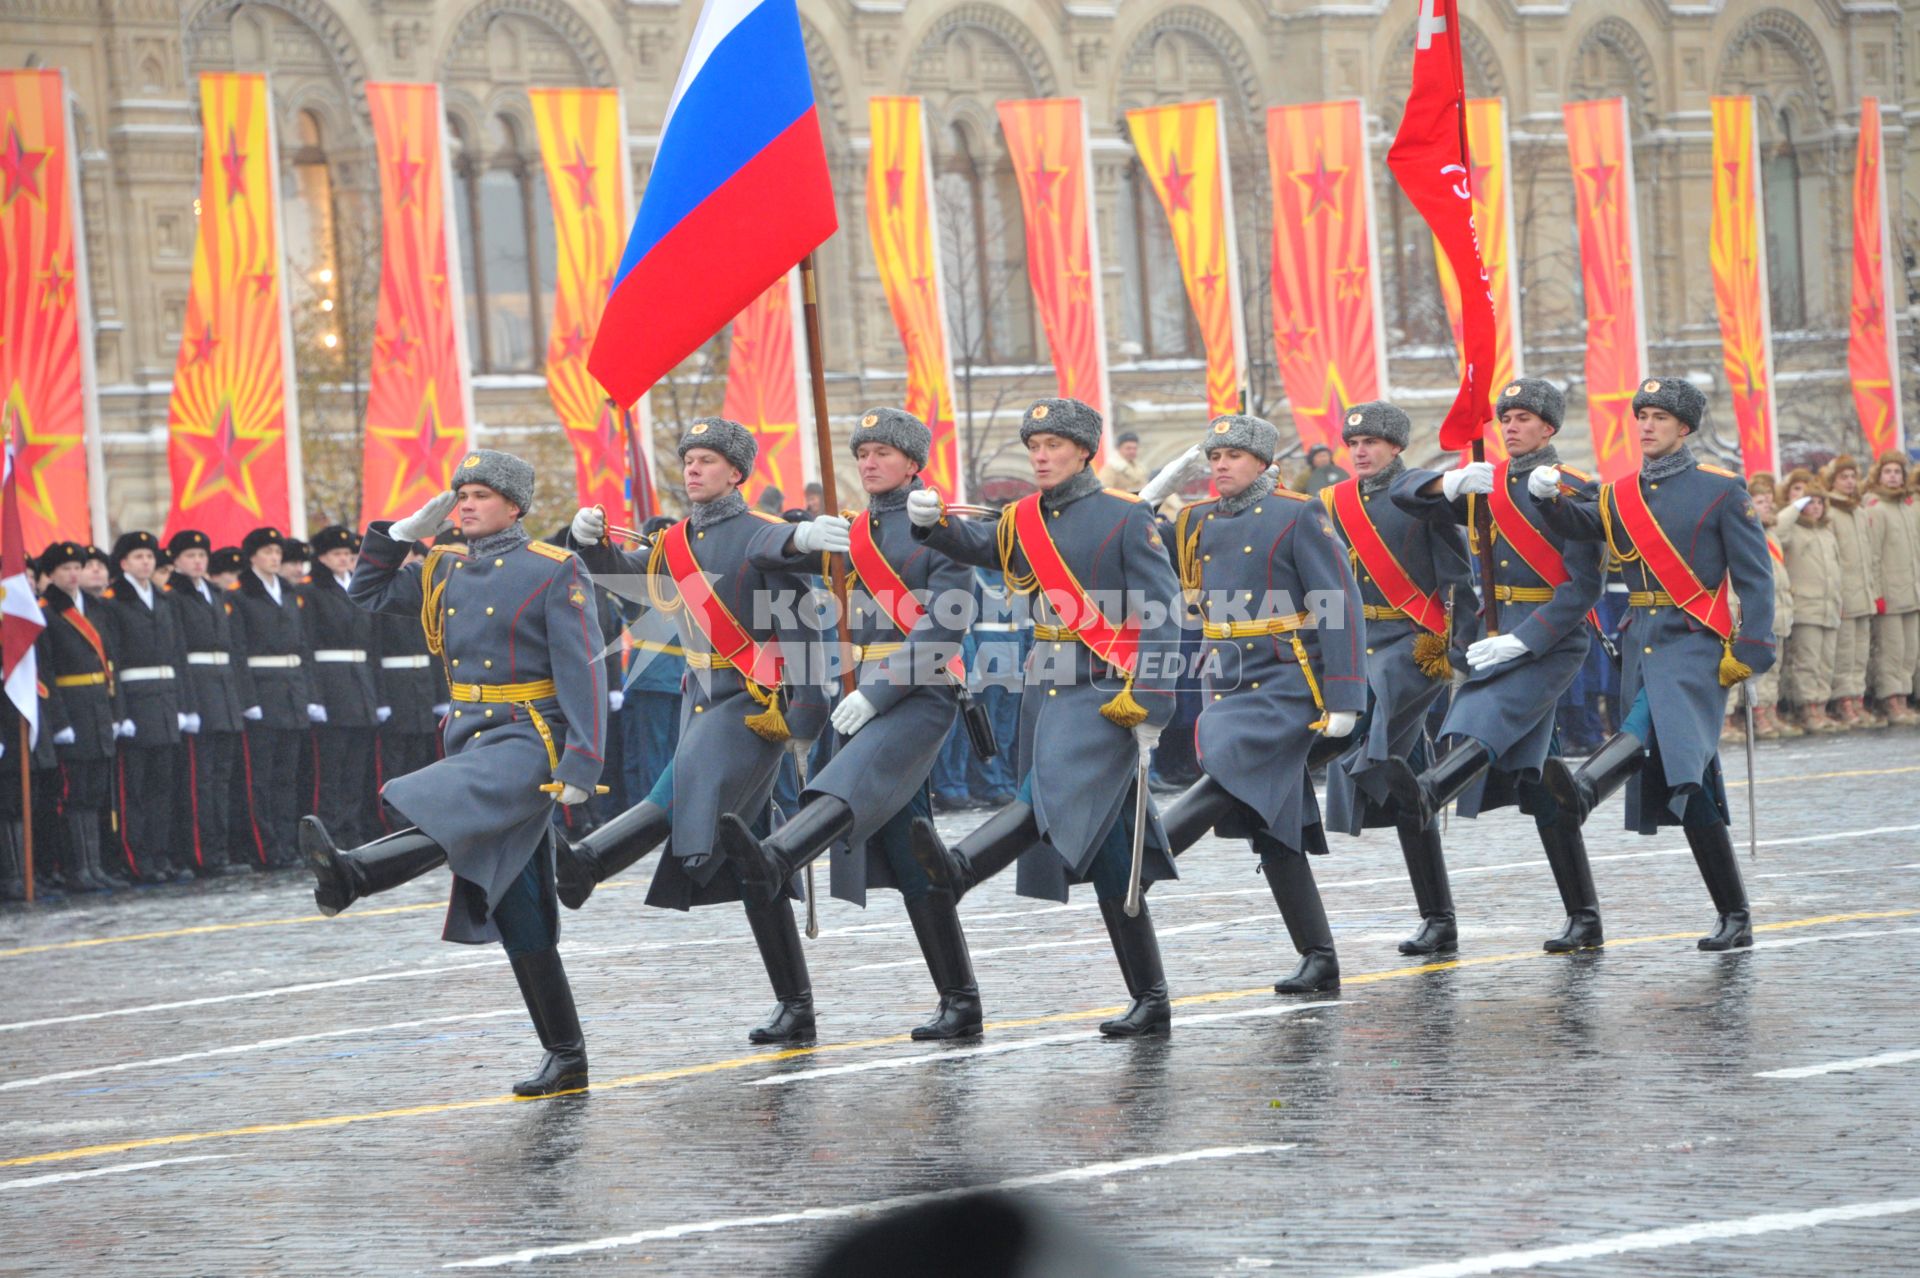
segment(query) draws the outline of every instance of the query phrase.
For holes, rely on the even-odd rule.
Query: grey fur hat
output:
[[[467,454],[455,469],[451,486],[457,490],[462,484],[479,483],[491,489],[520,509],[523,517],[530,512],[535,483],[535,471],[530,463],[514,455],[492,449],[477,449]]]
[[[1270,464],[1279,447],[1281,433],[1274,424],[1260,417],[1244,414],[1227,414],[1214,418],[1203,441],[1206,451],[1224,448],[1235,448],[1256,456],[1263,462]]]
[[[1497,419],[1510,409],[1518,408],[1532,413],[1546,422],[1558,432],[1562,425],[1565,406],[1565,392],[1544,378],[1522,377],[1509,382],[1500,392],[1495,405],[1495,415]]]
[[[752,474],[757,453],[757,443],[751,432],[739,423],[719,417],[697,419],[688,426],[677,446],[677,455],[683,459],[692,448],[702,448],[718,453],[745,476]]]
[[[877,407],[863,414],[850,440],[850,451],[856,455],[861,444],[873,442],[889,445],[913,459],[917,465],[925,467],[931,449],[932,433],[919,418],[902,409],[891,407]]]
[[[1388,401],[1370,401],[1350,406],[1343,420],[1341,435],[1343,442],[1349,442],[1358,437],[1369,436],[1382,439],[1403,449],[1410,443],[1411,423],[1408,414]]]
[[[1101,415],[1084,402],[1069,398],[1044,398],[1034,402],[1023,416],[1020,428],[1020,439],[1024,444],[1036,433],[1050,433],[1070,440],[1083,446],[1091,453],[1098,453],[1102,444],[1103,426]]]
[[[1705,395],[1689,382],[1679,378],[1649,378],[1641,383],[1633,398],[1632,409],[1636,414],[1644,407],[1660,408],[1680,420],[1692,431],[1698,431],[1706,405]]]

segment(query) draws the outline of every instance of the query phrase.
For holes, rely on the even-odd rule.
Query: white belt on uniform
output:
[[[317,650],[312,654],[316,663],[364,663],[368,658],[365,650],[352,650],[330,649],[328,650]]]
[[[121,682],[135,682],[169,680],[176,678],[175,668],[169,665],[123,669],[115,672]]]
[[[188,665],[217,666],[224,666],[230,663],[230,654],[223,651],[206,651],[204,652],[191,652],[187,654]]]
[[[423,654],[383,657],[380,661],[381,667],[385,669],[413,669],[428,668],[431,660],[430,656]]]
[[[974,632],[1003,633],[1015,632],[1027,628],[1022,626],[1010,623],[988,623],[982,622],[974,624],[971,628]]]
[[[289,669],[298,668],[301,664],[301,657],[296,654],[281,655],[249,656],[247,660],[248,667],[258,669],[266,668]]]

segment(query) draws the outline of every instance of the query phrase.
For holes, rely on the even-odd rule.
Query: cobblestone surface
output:
[[[1279,921],[1244,844],[1202,843],[1151,897],[1178,1006],[1170,1042],[1099,1042],[1092,1025],[1124,996],[1090,893],[1064,908],[1014,897],[1009,873],[963,905],[991,1025],[980,1045],[928,1049],[903,1038],[934,1003],[903,912],[886,892],[864,913],[829,899],[811,954],[823,1039],[813,1052],[749,1049],[743,1035],[772,1001],[741,916],[724,908],[680,916],[642,908],[644,873],[566,918],[563,945],[586,1025],[597,1088],[590,1097],[515,1104],[502,1095],[538,1053],[501,954],[437,941],[446,878],[437,874],[332,921],[312,917],[310,879],[289,874],[0,914],[0,1273],[413,1273],[530,1250],[625,1238],[579,1256],[532,1255],[509,1270],[591,1266],[687,1274],[789,1272],[844,1222],[749,1219],[1082,1168],[1086,1177],[1034,1190],[1157,1274],[1359,1274],[1433,1264],[1433,1274],[1495,1271],[1445,1262],[1568,1247],[1528,1261],[1556,1274],[1847,1274],[1908,1269],[1920,1236],[1920,1055],[1799,1078],[1763,1074],[1920,1049],[1920,735],[1883,733],[1763,748],[1759,860],[1742,858],[1760,934],[1753,952],[1716,957],[1693,949],[1712,911],[1678,830],[1651,840],[1621,833],[1615,798],[1588,830],[1610,943],[1605,953],[1553,958],[1538,951],[1560,910],[1528,821],[1511,814],[1452,824],[1448,841],[1463,940],[1459,964],[1413,969],[1393,949],[1413,924],[1410,890],[1391,834],[1344,841],[1317,865],[1347,977],[1338,999],[1281,1000],[1269,983],[1292,966]],[[1795,1223],[1795,1214],[1858,1204],[1879,1214]],[[1701,1225],[1697,1240],[1627,1235]]]

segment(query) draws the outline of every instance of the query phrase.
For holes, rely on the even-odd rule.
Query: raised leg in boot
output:
[[[1167,838],[1171,855],[1178,856],[1233,812],[1237,802],[1225,787],[1211,777],[1203,774],[1201,779],[1175,799],[1161,814],[1162,826]]]
[[[1752,932],[1748,904],[1729,830],[1723,823],[1683,826],[1689,845],[1718,914],[1715,930],[1697,941],[1699,950],[1721,951],[1752,946]]]
[[[929,893],[905,896],[904,902],[909,919],[940,998],[934,1018],[910,1031],[914,1040],[944,1040],[975,1037],[981,1035],[984,1014],[967,944],[952,896],[937,888]]]
[[[994,814],[950,849],[941,841],[930,819],[915,819],[910,834],[910,847],[915,858],[937,888],[946,888],[957,902],[967,892],[1010,865],[1041,838],[1033,807],[1017,799]]]
[[[1633,733],[1622,731],[1611,737],[1584,762],[1576,772],[1557,756],[1548,757],[1542,771],[1542,781],[1562,813],[1571,814],[1575,825],[1583,825],[1595,806],[1610,795],[1643,766],[1646,756],[1646,743]]]
[[[778,1002],[767,1022],[749,1032],[749,1042],[766,1044],[810,1042],[815,1036],[815,1014],[806,960],[790,902],[783,898],[770,903],[747,900],[743,902],[748,921]]]
[[[446,861],[445,850],[414,826],[349,851],[338,849],[317,816],[302,818],[298,830],[301,855],[316,877],[315,902],[322,915],[335,916],[358,899],[399,886],[438,867]]]
[[[1397,832],[1422,920],[1417,932],[1398,946],[1400,954],[1425,955],[1454,952],[1457,948],[1457,925],[1439,830],[1410,820],[1398,822]]]
[[[1492,762],[1492,752],[1485,744],[1470,738],[1461,738],[1426,772],[1416,775],[1403,758],[1390,758],[1381,768],[1381,774],[1390,793],[1402,812],[1417,816],[1421,826],[1430,825],[1441,810],[1488,770]]]
[[[717,841],[740,880],[745,897],[770,902],[779,898],[791,876],[853,830],[855,813],[842,799],[824,794],[808,803],[789,821],[765,840],[757,839],[737,814],[725,813],[719,818]]]
[[[1597,898],[1581,828],[1562,811],[1538,822],[1540,838],[1567,915],[1567,922],[1561,933],[1546,940],[1542,948],[1549,952],[1567,952],[1604,946],[1604,937]]]
[[[1301,959],[1292,974],[1275,984],[1275,992],[1288,994],[1333,992],[1340,984],[1339,964],[1325,910],[1306,855],[1264,838],[1255,841],[1261,856],[1261,866],[1292,943]]]
[[[648,800],[624,811],[574,844],[560,838],[556,850],[557,893],[562,904],[571,909],[580,909],[598,884],[630,867],[664,842],[671,830],[671,813],[667,807]]]
[[[574,999],[557,947],[537,951],[509,954],[511,964],[545,1054],[540,1067],[534,1075],[515,1084],[512,1091],[518,1096],[545,1096],[588,1088],[588,1063]]]
[[[1099,1024],[1100,1033],[1112,1037],[1142,1037],[1168,1034],[1171,1024],[1170,1001],[1158,941],[1147,905],[1143,899],[1138,917],[1127,917],[1123,899],[1099,899],[1100,911],[1131,998],[1131,1004],[1123,1015]]]

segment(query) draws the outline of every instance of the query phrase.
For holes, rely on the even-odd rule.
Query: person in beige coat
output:
[[[1876,461],[1870,487],[1863,504],[1874,513],[1871,524],[1880,591],[1873,623],[1869,678],[1870,694],[1882,707],[1889,721],[1906,727],[1920,722],[1920,717],[1909,705],[1920,664],[1920,497],[1907,490],[1908,468],[1904,454],[1890,450]]]
[[[1806,486],[1801,496],[1788,503],[1778,519],[1775,532],[1785,556],[1787,572],[1794,585],[1793,628],[1786,647],[1782,682],[1785,698],[1798,709],[1802,724],[1809,733],[1826,734],[1844,730],[1843,726],[1828,716],[1826,706],[1832,695],[1835,655],[1840,615],[1840,566],[1836,538],[1827,513],[1825,491],[1815,482]]]
[[[1885,719],[1864,706],[1871,639],[1871,625],[1881,593],[1878,580],[1878,564],[1873,550],[1872,527],[1879,513],[1861,505],[1863,484],[1857,460],[1843,453],[1832,460],[1824,470],[1828,499],[1828,513],[1836,538],[1840,567],[1840,618],[1836,647],[1833,695],[1838,720],[1846,727],[1885,727]]]
[[[1770,472],[1759,472],[1750,478],[1748,487],[1755,511],[1767,533],[1768,547],[1774,566],[1776,643],[1784,651],[1790,640],[1794,610],[1794,599],[1783,550],[1774,534],[1776,519],[1776,479]],[[1760,739],[1771,740],[1804,735],[1804,730],[1780,717],[1777,706],[1780,690],[1780,668],[1776,667],[1750,679],[1747,685],[1753,703],[1755,735]],[[1744,736],[1744,711],[1736,704],[1731,710],[1722,740],[1739,742]]]

